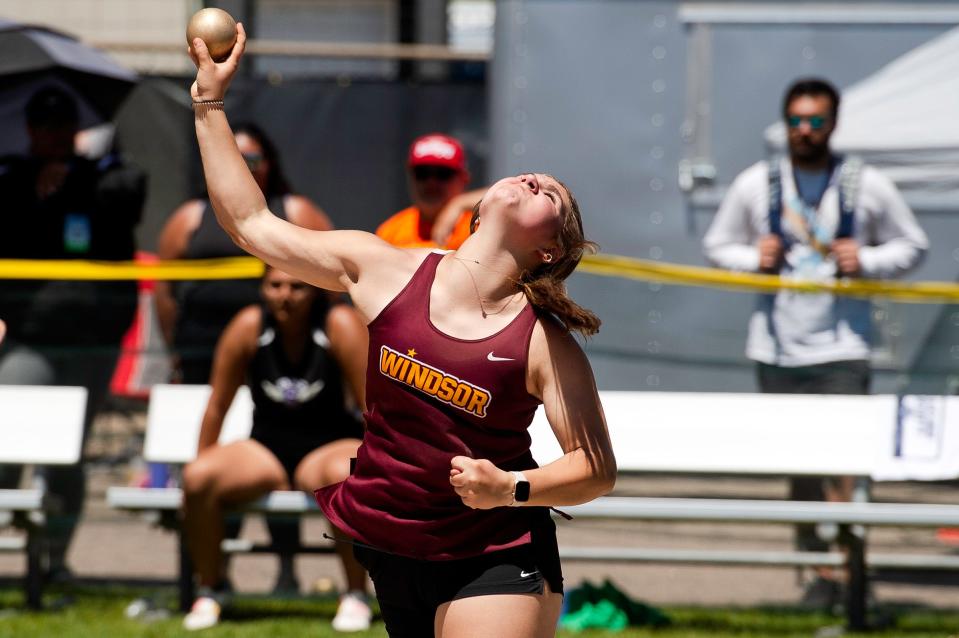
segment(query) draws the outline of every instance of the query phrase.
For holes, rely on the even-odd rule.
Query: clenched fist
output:
[[[759,250],[759,270],[765,273],[774,274],[779,272],[783,256],[783,245],[782,240],[778,235],[772,234],[768,234],[761,237],[758,242],[757,246]]]
[[[858,255],[859,249],[859,245],[857,241],[853,239],[846,238],[835,240],[830,247],[835,257],[838,270],[841,275],[848,276],[856,276],[860,274],[861,266]]]
[[[474,509],[489,509],[507,505],[511,502],[514,478],[511,473],[500,469],[487,459],[474,459],[463,456],[456,456],[451,460],[450,483],[465,505]]]

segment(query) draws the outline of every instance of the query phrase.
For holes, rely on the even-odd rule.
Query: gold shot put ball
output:
[[[214,61],[221,62],[229,56],[236,41],[237,35],[236,23],[232,16],[224,10],[216,8],[205,8],[194,13],[188,24],[186,34],[188,44],[192,47],[193,40],[198,37],[204,41]]]

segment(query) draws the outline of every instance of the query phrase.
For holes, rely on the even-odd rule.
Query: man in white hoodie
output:
[[[741,173],[733,182],[703,240],[705,254],[714,265],[731,270],[770,273],[786,278],[825,280],[836,278],[889,278],[903,274],[918,264],[928,246],[928,239],[893,183],[878,171],[854,158],[834,155],[828,145],[836,123],[840,99],[835,87],[820,78],[797,80],[785,93],[782,112],[788,133],[789,158],[758,162]],[[827,394],[867,394],[870,386],[871,310],[870,300],[841,296],[784,291],[760,295],[749,325],[746,355],[756,362],[760,392]],[[849,501],[853,485],[852,477],[792,479],[790,496],[797,500]],[[829,569],[819,569],[817,579],[808,587],[803,600],[811,606],[830,607],[839,602],[840,588]],[[797,543],[801,549],[825,550],[829,545],[817,538],[811,525],[798,528]]]

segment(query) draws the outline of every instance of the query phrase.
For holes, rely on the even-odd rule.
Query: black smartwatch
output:
[[[513,500],[510,506],[520,506],[528,502],[530,495],[530,484],[523,473],[518,471],[513,471],[512,473],[514,477]]]

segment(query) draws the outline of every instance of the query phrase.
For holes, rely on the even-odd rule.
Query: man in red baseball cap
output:
[[[485,189],[466,192],[470,177],[462,144],[455,138],[437,133],[418,137],[411,145],[407,161],[410,189],[414,201],[413,205],[391,216],[378,227],[376,234],[391,244],[404,247],[436,247],[455,249],[468,237],[472,207],[485,193]]]

